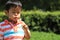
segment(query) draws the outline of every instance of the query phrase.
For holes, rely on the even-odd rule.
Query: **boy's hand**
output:
[[[24,24],[23,29],[25,33],[25,38],[28,40],[30,39],[30,33],[29,29],[27,25],[25,25]]]

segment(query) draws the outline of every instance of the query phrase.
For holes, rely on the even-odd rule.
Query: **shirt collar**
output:
[[[10,22],[6,19],[4,20],[5,24],[8,24],[12,22]],[[18,23],[14,24],[16,25],[20,24],[21,18]]]

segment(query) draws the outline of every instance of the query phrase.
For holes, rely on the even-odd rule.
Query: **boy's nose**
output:
[[[15,13],[15,16],[17,16],[17,13]]]

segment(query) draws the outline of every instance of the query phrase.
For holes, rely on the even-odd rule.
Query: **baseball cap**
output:
[[[18,5],[22,7],[22,3],[18,0],[10,0],[8,1],[7,1],[6,5],[9,4],[13,4]]]

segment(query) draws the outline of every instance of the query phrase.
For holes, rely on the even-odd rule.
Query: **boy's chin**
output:
[[[18,22],[19,19],[16,19],[12,21],[17,22]]]
[[[17,23],[18,21],[17,20],[13,20],[13,23]]]
[[[12,21],[17,22],[19,20],[14,20]]]
[[[10,22],[17,23],[19,19],[8,19]]]

